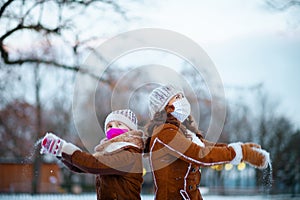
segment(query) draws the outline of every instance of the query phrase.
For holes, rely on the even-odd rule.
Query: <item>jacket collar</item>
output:
[[[168,128],[177,130],[179,133],[185,135],[186,138],[188,138],[194,143],[202,147],[205,147],[205,145],[201,139],[200,135],[198,135],[195,133],[187,129],[187,133],[185,134],[176,126],[173,124],[163,124],[159,126],[154,129],[154,135],[159,133],[162,129]]]
[[[143,136],[143,132],[140,130],[136,131],[130,131],[113,138],[109,140],[106,138],[101,140],[99,145],[96,146],[95,149],[94,149],[97,154],[110,154],[118,152],[128,147],[133,147],[143,150],[144,146]]]

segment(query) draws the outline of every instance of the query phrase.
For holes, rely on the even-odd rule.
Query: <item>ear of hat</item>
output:
[[[176,94],[180,93],[184,94],[183,93],[182,89],[176,87],[172,85],[165,85],[157,88],[152,91],[149,97],[149,110],[151,119],[153,119],[155,113],[158,112],[162,111],[168,103]]]
[[[117,110],[112,112],[106,117],[104,127],[106,133],[106,127],[109,122],[114,121],[118,121],[123,123],[131,129],[133,130],[137,130],[138,128],[137,124],[138,122],[136,116],[131,110],[127,109],[122,109],[124,110]]]

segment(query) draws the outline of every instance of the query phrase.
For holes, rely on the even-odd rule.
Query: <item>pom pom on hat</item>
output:
[[[109,122],[114,121],[118,121],[123,123],[131,129],[133,130],[137,130],[138,129],[137,122],[138,124],[136,116],[131,110],[127,109],[122,109],[124,110],[117,110],[112,112],[106,117],[104,127],[106,133],[106,127]]]
[[[183,93],[182,89],[175,87],[172,85],[165,85],[157,88],[152,91],[149,97],[150,101],[149,102],[149,106],[150,116],[152,120],[153,118],[155,113],[158,112],[162,111],[171,99],[176,95],[180,93],[184,94]]]

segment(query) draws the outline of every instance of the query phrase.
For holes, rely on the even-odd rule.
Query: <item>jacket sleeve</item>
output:
[[[67,159],[62,159],[62,157],[58,157],[58,159],[60,159],[63,164],[72,171],[75,172],[79,173],[83,173],[85,172],[75,166],[71,163],[69,161],[71,160]]]
[[[178,158],[186,161],[187,162],[191,162],[198,165],[210,166],[213,165],[227,163],[231,161],[235,158],[236,154],[233,148],[226,145],[216,146],[208,146],[202,147],[194,143],[188,139],[182,134],[175,128],[168,127],[161,129],[153,143],[158,143],[162,146],[158,151],[169,153]]]
[[[138,157],[141,157],[141,153],[131,149],[127,150],[124,150],[114,154],[97,156],[97,158],[91,154],[86,152],[76,151],[71,155],[63,153],[62,156],[64,160],[74,167],[84,172],[88,173],[104,175],[115,174],[122,174],[126,173],[131,170],[133,164]]]
[[[196,133],[196,136],[203,142],[205,146],[227,146],[227,144],[225,143],[215,143],[208,140],[204,139],[203,135],[201,134]]]
[[[224,147],[228,145],[224,143],[216,143],[203,139],[202,138],[202,142],[206,145],[204,146],[211,146],[220,147]]]

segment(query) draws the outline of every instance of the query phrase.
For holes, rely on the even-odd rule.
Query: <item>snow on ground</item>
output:
[[[96,195],[94,194],[83,194],[79,195],[71,194],[66,194],[40,195],[20,194],[0,194],[0,200],[96,200]],[[300,200],[300,197],[297,197],[291,198],[290,195],[286,195],[266,196],[222,196],[206,195],[208,196],[203,196],[204,200],[269,200],[267,199],[274,200]],[[155,198],[151,195],[142,195],[142,200],[152,200]]]

